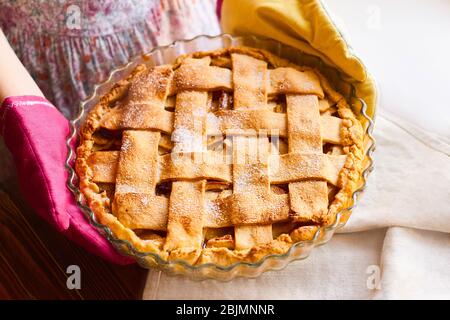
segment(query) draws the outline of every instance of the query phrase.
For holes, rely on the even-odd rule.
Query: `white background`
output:
[[[353,48],[357,56],[361,58],[377,81],[380,93],[380,109],[388,111],[427,130],[442,135],[450,141],[450,0],[322,0],[329,12]]]

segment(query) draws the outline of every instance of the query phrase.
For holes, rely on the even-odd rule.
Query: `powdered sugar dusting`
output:
[[[197,134],[196,132],[183,127],[177,127],[172,134],[172,141],[175,142],[173,152],[203,152],[203,137]]]
[[[117,184],[116,187],[116,193],[120,194],[131,193],[139,193],[139,188],[136,187],[131,185],[123,184]]]
[[[132,144],[130,140],[128,139],[123,139],[122,145],[121,148],[121,152],[128,152],[132,146]]]
[[[208,113],[207,116],[207,132],[214,132],[212,133],[220,132],[221,121],[219,117],[218,117],[213,113]]]
[[[225,225],[229,223],[229,222],[225,214],[226,213],[221,210],[219,203],[215,200],[206,200],[204,203],[204,207],[205,217],[209,222],[210,224],[219,225]]]

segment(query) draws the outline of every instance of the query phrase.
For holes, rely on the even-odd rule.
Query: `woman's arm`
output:
[[[11,96],[32,95],[44,97],[43,93],[41,91],[20,61],[9,44],[1,29],[0,30],[0,105],[6,97]]]

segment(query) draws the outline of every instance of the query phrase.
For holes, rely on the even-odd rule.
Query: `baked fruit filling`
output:
[[[192,264],[211,262],[226,266],[238,261],[255,262],[267,255],[285,253],[295,242],[312,239],[318,227],[333,223],[337,212],[346,206],[361,175],[362,147],[362,128],[343,96],[336,92],[322,75],[314,69],[298,66],[262,50],[240,47],[180,56],[173,64],[153,67],[139,65],[128,78],[117,83],[90,112],[82,127],[80,144],[77,151],[76,169],[80,179],[80,187],[97,220],[111,228],[116,237],[129,241],[139,250],[153,252],[168,260],[180,259]]]

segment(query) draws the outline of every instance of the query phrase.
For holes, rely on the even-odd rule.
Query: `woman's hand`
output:
[[[24,197],[32,208],[44,219],[65,235],[91,252],[104,258],[109,261],[120,264],[128,264],[135,261],[119,254],[107,240],[99,234],[95,228],[90,224],[76,204],[74,197],[66,187],[67,173],[64,166],[67,153],[67,148],[65,142],[69,132],[69,122],[52,104],[44,98],[43,94],[12,50],[0,29],[0,103],[0,133],[3,137],[6,145],[12,154],[19,178],[20,187]]]

